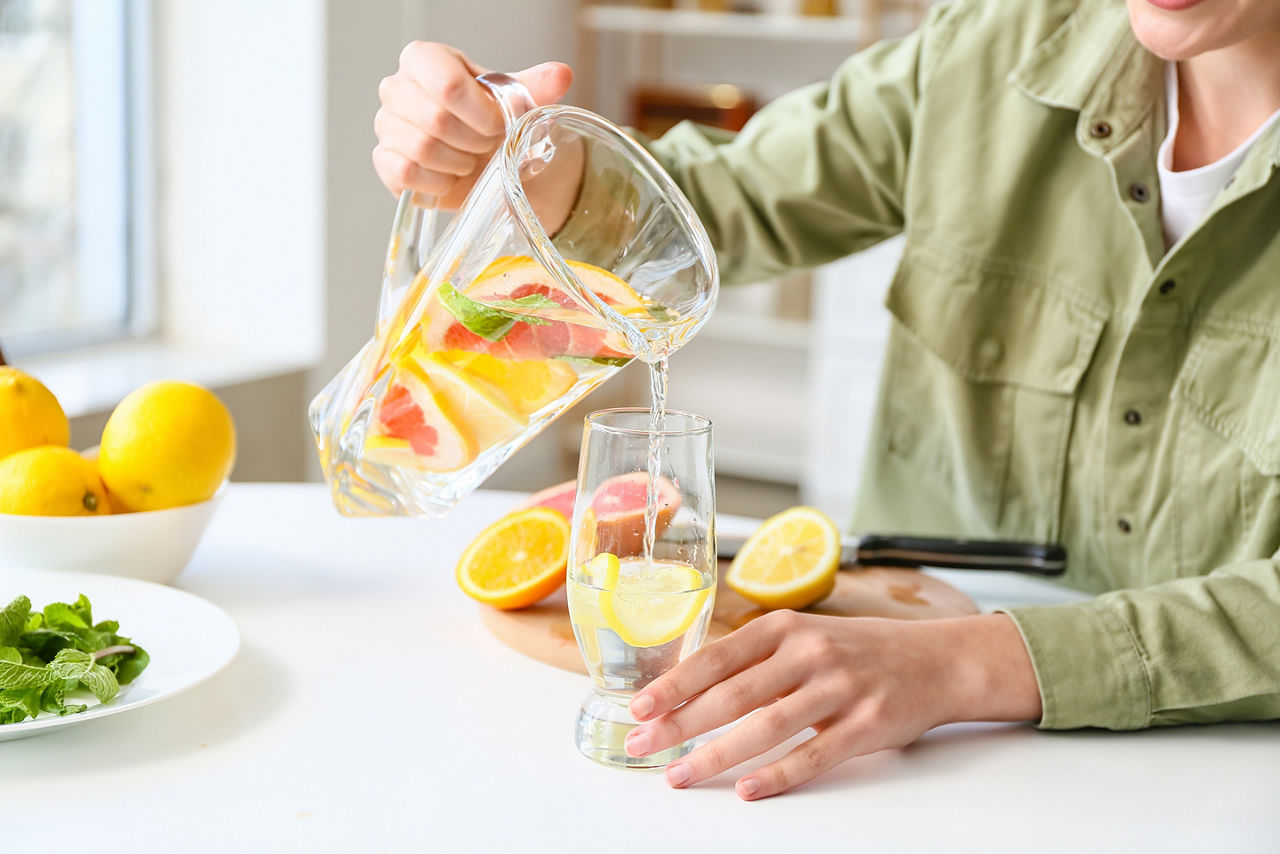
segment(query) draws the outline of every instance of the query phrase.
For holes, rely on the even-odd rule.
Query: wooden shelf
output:
[[[865,31],[861,21],[853,18],[770,14],[752,14],[658,9],[632,6],[590,5],[583,8],[580,14],[580,25],[601,32],[647,33],[672,36],[709,37],[838,43],[854,46],[861,44]]]

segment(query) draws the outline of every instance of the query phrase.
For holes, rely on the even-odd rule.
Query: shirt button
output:
[[[1174,290],[1176,283],[1174,279],[1170,279],[1160,283],[1159,290],[1160,294],[1167,295]]]
[[[1126,519],[1122,518],[1117,521],[1118,528],[1121,532],[1127,534],[1131,532],[1132,528],[1131,523]]]
[[[998,339],[989,337],[983,340],[980,344],[978,354],[981,361],[985,363],[993,363],[999,361],[1003,353],[1003,347]]]
[[[1111,135],[1112,129],[1109,123],[1105,121],[1097,121],[1090,128],[1090,134],[1093,138],[1102,139],[1109,137]]]
[[[1139,411],[1131,409],[1124,413],[1124,419],[1127,424],[1132,425],[1137,425],[1141,423],[1142,417]]]
[[[1150,197],[1150,191],[1145,183],[1137,182],[1130,185],[1129,191],[1131,198],[1140,203],[1144,203],[1148,201]]]

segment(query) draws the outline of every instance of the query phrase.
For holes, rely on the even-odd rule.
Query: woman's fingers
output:
[[[384,109],[380,109],[375,116],[375,128],[380,146],[402,155],[427,171],[462,177],[471,174],[477,167],[479,159],[476,155],[455,148],[440,138],[423,134],[415,125]]]
[[[646,721],[666,713],[731,676],[769,657],[777,647],[780,637],[795,623],[796,613],[789,611],[777,611],[757,619],[727,636],[696,652],[638,692],[630,703],[631,714],[639,721]]]
[[[482,136],[495,136],[503,132],[503,120],[500,108],[481,83],[474,78],[483,71],[452,48],[438,43],[413,42],[401,53],[401,70],[437,104],[460,119],[463,123]]]
[[[669,784],[676,787],[692,785],[707,779],[770,750],[832,713],[831,699],[809,690],[803,689],[779,701],[758,710],[729,731],[667,766],[666,775]]]
[[[474,154],[487,154],[493,151],[501,140],[500,136],[483,134],[468,125],[445,105],[440,104],[429,92],[413,80],[397,75],[384,78],[379,88],[382,112],[390,113],[409,123],[424,137],[436,138],[459,150]]]
[[[372,159],[375,170],[381,181],[396,196],[406,190],[412,190],[430,196],[438,197],[447,195],[458,181],[458,177],[429,171],[424,169],[403,155],[379,145],[372,151]]]
[[[635,756],[648,755],[671,747],[730,723],[769,703],[781,695],[790,693],[801,681],[796,669],[771,658],[715,685],[669,713],[636,728],[628,735],[625,746],[628,753]],[[772,710],[769,722],[780,722],[777,717],[782,713]]]
[[[813,737],[799,745],[780,759],[741,778],[735,786],[735,791],[743,800],[755,800],[786,792],[817,777],[848,758],[878,749],[860,744],[864,731],[854,719],[846,717],[821,730]]]

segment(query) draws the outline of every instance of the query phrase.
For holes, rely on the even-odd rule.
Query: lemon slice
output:
[[[577,373],[567,363],[550,359],[517,361],[499,358],[486,353],[454,350],[441,353],[447,360],[470,376],[480,378],[504,393],[514,409],[522,415],[528,415],[565,394],[577,380]]]
[[[472,434],[481,452],[516,435],[527,426],[527,417],[520,414],[502,392],[485,379],[465,373],[437,352],[428,353],[421,349],[415,349],[411,355],[410,367],[418,370],[441,392],[455,416],[457,423]]]
[[[655,561],[650,568],[643,560],[629,561],[626,573],[617,557],[607,552],[594,557],[584,569],[588,576],[601,579],[599,607],[606,626],[615,632],[623,642],[633,647],[644,648],[659,646],[677,639],[689,629],[701,614],[711,591],[699,571],[685,564]]]
[[[802,609],[828,596],[834,587],[841,549],[839,529],[827,515],[812,507],[798,505],[765,520],[740,549],[725,576],[725,582],[733,590],[752,602],[769,609]]]

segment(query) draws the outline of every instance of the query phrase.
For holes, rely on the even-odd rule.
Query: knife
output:
[[[860,537],[842,536],[840,569],[848,569],[863,566],[883,566],[917,568],[924,566],[956,569],[1013,571],[1044,576],[1060,576],[1066,571],[1066,551],[1062,545],[1012,541],[994,541],[873,534]],[[746,535],[726,533],[717,535],[717,554],[722,559],[732,559],[747,540]]]

